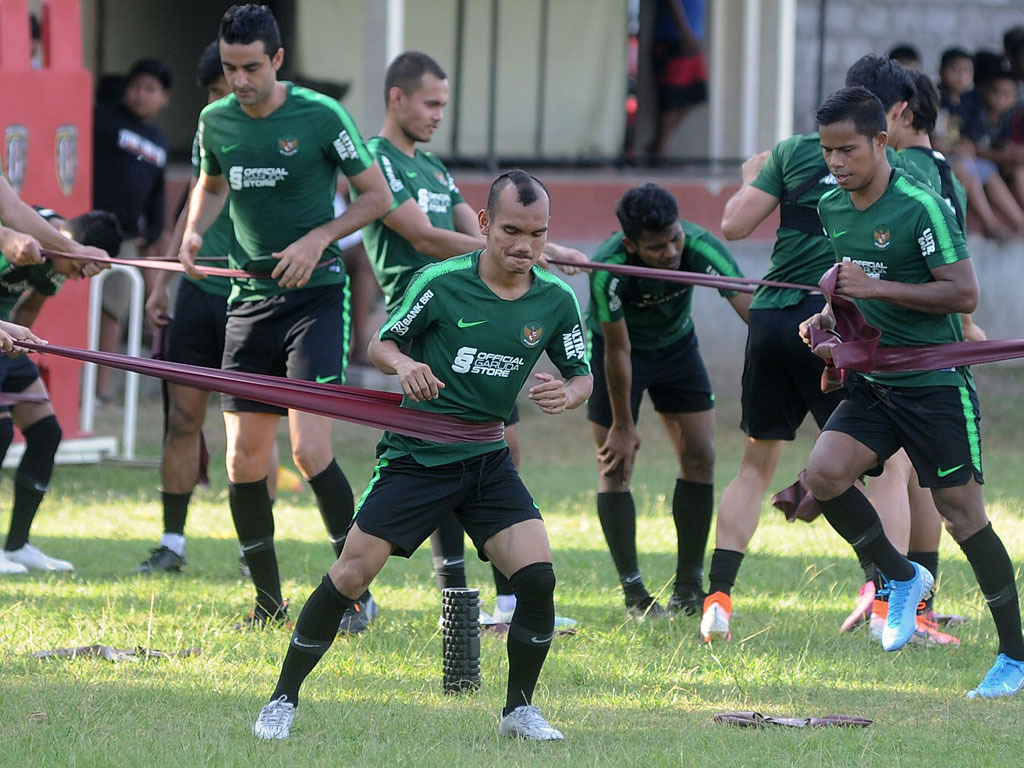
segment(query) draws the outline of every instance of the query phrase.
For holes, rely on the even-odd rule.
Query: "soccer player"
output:
[[[888,580],[891,599],[881,644],[885,650],[896,650],[908,642],[916,630],[916,603],[932,589],[933,577],[926,569],[902,556],[885,535],[875,509],[853,482],[863,473],[878,475],[887,458],[901,447],[905,448],[923,486],[931,489],[936,506],[971,565],[995,622],[999,640],[998,659],[979,686],[968,693],[968,698],[1010,696],[1024,687],[1024,648],[1013,564],[984,512],[978,401],[969,367],[884,374],[852,374],[847,381],[848,396],[828,420],[810,455],[807,482],[829,524],[865,557],[875,563]],[[880,330],[882,346],[926,346],[962,340],[959,314],[974,311],[978,297],[977,281],[960,227],[943,199],[890,166],[884,152],[887,140],[885,110],[869,90],[855,86],[834,93],[818,108],[817,119],[824,156],[840,188],[822,196],[818,210],[839,261],[836,292],[853,300],[871,325]],[[834,328],[831,306],[801,323],[801,336],[808,341],[810,328]]]
[[[703,602],[703,558],[713,513],[714,445],[714,398],[690,313],[694,286],[657,280],[616,275],[601,269],[590,273],[591,298],[586,320],[592,335],[595,385],[587,410],[597,448],[598,471],[597,514],[622,585],[628,616],[638,619],[666,617],[666,610],[646,591],[639,568],[636,547],[636,512],[630,485],[640,440],[636,425],[643,393],[647,392],[664,423],[680,465],[672,499],[672,513],[677,535],[677,567],[673,593],[668,604],[669,611],[697,614]],[[600,245],[593,258],[595,262],[735,276],[743,276],[725,245],[704,229],[680,218],[676,201],[663,187],[650,183],[628,190],[615,207],[621,228]],[[751,294],[725,290],[719,292],[746,322]]]
[[[355,125],[342,107],[319,93],[276,79],[284,54],[276,21],[266,6],[249,5],[229,7],[220,24],[219,49],[224,74],[234,93],[204,108],[199,122],[201,173],[192,195],[179,258],[190,271],[203,242],[201,235],[214,223],[228,197],[237,247],[232,249],[230,264],[252,272],[269,272],[266,278],[232,279],[222,369],[282,375],[305,380],[341,383],[344,379],[347,337],[346,285],[335,241],[386,212],[392,198],[385,180],[367,152]],[[331,419],[226,396],[223,403],[226,430],[230,509],[257,595],[249,626],[284,623],[286,616],[273,540],[274,523],[266,475],[280,415],[288,414],[294,463],[311,485],[334,548],[339,553],[353,513],[352,491],[331,450]],[[336,173],[341,170],[361,197],[337,219],[333,213]]]
[[[550,210],[549,196],[540,181],[517,169],[497,177],[478,219],[486,248],[418,271],[400,304],[371,343],[369,356],[382,372],[398,375],[409,408],[456,415],[471,421],[506,420],[534,364],[545,351],[565,380],[539,372],[528,396],[545,414],[557,414],[583,404],[593,388],[579,308],[569,286],[535,266],[546,240]],[[299,616],[272,700],[261,711],[253,729],[258,738],[279,739],[289,736],[301,684],[331,645],[339,619],[393,554],[409,557],[447,514],[455,512],[483,558],[491,560],[510,579],[518,599],[507,640],[509,670],[506,703],[499,726],[499,735],[541,740],[562,739],[562,734],[547,723],[531,700],[553,634],[555,578],[547,536],[540,514],[511,461],[505,442],[442,445],[385,431],[378,447],[379,460],[341,555],[308,600]]]
[[[426,265],[484,247],[485,241],[480,235],[476,213],[463,197],[445,164],[431,152],[422,150],[416,145],[428,142],[439,126],[450,95],[447,74],[433,58],[421,52],[405,52],[390,63],[385,76],[386,115],[379,134],[367,141],[367,147],[379,164],[395,197],[390,212],[364,227],[364,242],[375,275],[384,294],[389,315],[399,306],[416,271]],[[448,516],[431,538],[435,570],[440,587],[466,587],[463,530],[454,516]],[[495,567],[494,574],[498,595],[494,621],[507,624],[515,610],[515,597],[507,580]],[[578,251],[549,242],[544,247],[544,255],[580,261],[587,257]],[[515,409],[505,430],[514,464],[518,465],[517,413]],[[558,616],[556,623],[561,631],[570,630],[576,621]]]
[[[0,574],[24,573],[30,569],[49,571],[72,571],[72,562],[49,556],[28,541],[31,527],[48,487],[62,433],[50,402],[21,402],[0,410],[0,464],[12,441],[14,425],[25,437],[25,450],[15,474],[12,513],[7,537],[0,555]],[[15,312],[25,327],[31,323],[46,297],[55,295],[65,280],[91,276],[100,270],[101,264],[58,258],[36,264],[16,265],[0,254],[0,319],[7,322]],[[60,233],[45,221],[47,217],[57,220],[54,213],[45,210],[37,215],[45,227],[52,229],[51,246],[74,251],[78,242],[71,240],[71,234],[116,253],[120,245],[121,234],[116,218],[110,213],[99,211],[88,213],[64,223],[65,233]],[[46,395],[46,389],[37,367],[28,356],[0,356],[0,391]],[[0,226],[0,251],[17,250],[16,241],[35,240]],[[20,337],[39,341],[29,333]]]
[[[785,442],[794,441],[798,428],[809,412],[820,429],[844,396],[840,390],[822,394],[820,383],[825,363],[802,344],[797,334],[800,321],[824,307],[821,295],[788,288],[758,287],[751,303],[741,391],[741,427],[748,437],[737,474],[723,492],[718,509],[715,544],[709,574],[709,594],[704,603],[700,632],[706,642],[731,639],[732,590],[745,554],[759,522],[763,497],[774,477]],[[742,185],[724,207],[722,231],[728,240],[747,238],[776,208],[780,208],[780,224],[765,279],[814,286],[834,262],[834,254],[824,234],[816,210],[817,200],[836,183],[822,158],[819,136],[815,133],[794,136],[779,143],[772,151],[752,156],[742,166]]]

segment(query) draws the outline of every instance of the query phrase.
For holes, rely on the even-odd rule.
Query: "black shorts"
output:
[[[702,359],[696,334],[692,332],[671,345],[654,350],[631,350],[632,383],[630,397],[630,406],[634,422],[638,421],[639,411],[644,392],[648,392],[657,413],[690,413],[707,411],[714,407],[714,398],[709,377]],[[604,366],[604,341],[602,336],[592,333],[592,354],[593,392],[587,404],[588,420],[608,429],[612,423],[612,414]]]
[[[26,355],[11,357],[0,355],[0,392],[11,393],[22,393],[41,376],[39,370],[33,361]],[[7,406],[0,409],[0,414],[6,414],[11,411]]]
[[[885,461],[901,447],[905,448],[923,487],[932,488],[964,486],[972,477],[983,484],[980,426],[980,411],[976,394],[972,388],[947,386],[917,387],[885,387],[871,383],[856,374],[847,381],[848,396],[836,410],[823,429],[845,433],[871,449],[878,457],[879,465],[866,473],[875,476],[881,474]]]
[[[652,67],[658,94],[658,103],[661,110],[676,109],[704,103],[708,100],[708,79],[706,59],[701,52],[687,54],[682,52],[680,42],[655,42],[652,47]]]
[[[262,301],[238,302],[228,306],[222,367],[226,371],[233,370],[279,376],[323,383],[344,384],[348,334],[347,289],[345,285],[329,285],[294,290]],[[222,398],[222,410],[232,412],[258,412],[286,415],[287,409],[225,394]]]
[[[756,309],[750,311],[741,394],[741,429],[753,439],[792,441],[808,412],[812,414],[818,426],[822,427],[845,396],[844,389],[822,394],[820,387],[824,361],[810,350],[798,335],[799,323],[823,309],[824,297],[812,293],[795,306],[779,309]]]
[[[226,298],[206,292],[188,280],[182,280],[176,298],[172,323],[170,327],[166,357],[168,361],[219,369],[223,357],[227,308]]]
[[[507,447],[471,459],[430,467],[423,466],[408,456],[379,460],[370,483],[358,503],[355,520],[361,531],[390,542],[395,546],[395,554],[409,558],[450,513],[454,513],[476,547],[481,560],[486,560],[483,549],[486,542],[493,535],[522,521],[541,518],[540,512],[514,467]]]

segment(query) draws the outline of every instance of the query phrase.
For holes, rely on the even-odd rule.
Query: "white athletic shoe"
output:
[[[74,571],[74,565],[68,561],[54,558],[47,555],[33,545],[27,543],[19,549],[5,552],[6,557],[11,561],[20,564],[28,569],[48,571]]]
[[[502,718],[499,724],[499,736],[541,741],[552,740],[563,740],[564,736],[560,731],[552,727],[541,715],[538,707],[531,705],[524,705],[518,707]]]
[[[4,550],[0,549],[0,574],[22,574],[27,573],[28,569],[23,565],[8,559],[7,554]]]
[[[555,616],[554,631],[556,635],[572,635],[576,634],[578,621],[567,617]],[[496,605],[494,613],[490,615],[495,623],[503,623],[510,624],[514,613],[514,609],[507,611],[502,611],[500,607]],[[481,624],[484,624],[482,617],[485,615],[481,611]]]
[[[287,701],[285,696],[281,695],[278,699],[273,700],[262,708],[252,730],[254,735],[258,738],[268,740],[289,738],[290,729],[295,717],[296,707]]]

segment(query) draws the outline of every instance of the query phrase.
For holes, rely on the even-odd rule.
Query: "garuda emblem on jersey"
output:
[[[539,344],[543,335],[543,327],[538,321],[529,321],[523,327],[521,340],[524,345],[529,348],[533,348]]]
[[[299,140],[295,137],[282,137],[278,139],[279,153],[287,158],[293,156],[298,152]]]
[[[874,230],[874,246],[883,250],[887,248],[891,241],[891,234],[888,228],[883,227]]]

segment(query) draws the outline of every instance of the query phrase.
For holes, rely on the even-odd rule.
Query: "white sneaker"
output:
[[[531,705],[524,705],[518,707],[502,718],[499,724],[499,735],[505,737],[511,737],[537,741],[556,740],[563,740],[564,736],[561,732],[551,726],[541,715],[538,707]]]
[[[556,635],[572,635],[576,634],[578,621],[567,617],[555,616],[554,631]],[[494,623],[501,623],[510,624],[515,610],[504,611],[496,605],[494,613],[490,615]],[[484,624],[483,619],[484,613],[481,611],[481,624]]]
[[[287,739],[290,734],[290,729],[295,717],[296,706],[286,701],[286,696],[282,694],[278,699],[273,700],[262,708],[252,730],[254,735],[261,739]]]
[[[19,549],[5,552],[6,557],[13,562],[20,564],[26,568],[47,571],[74,571],[74,565],[68,561],[54,558],[47,555],[33,545],[27,543]]]
[[[0,574],[20,574],[27,573],[28,569],[23,565],[8,559],[7,554],[4,550],[0,549]]]

